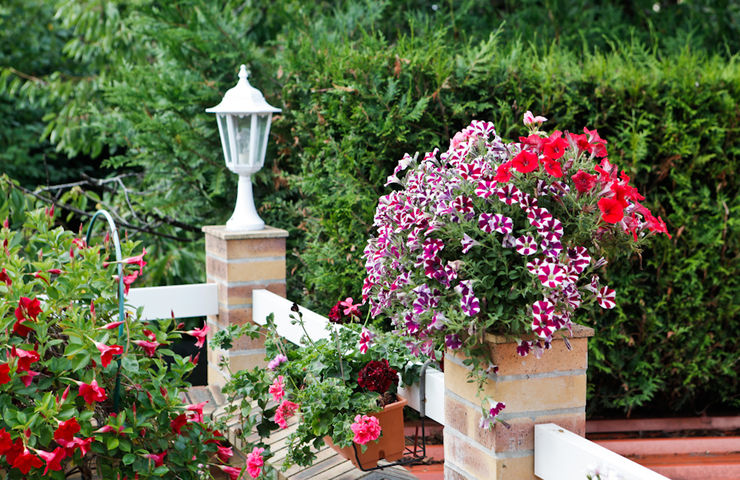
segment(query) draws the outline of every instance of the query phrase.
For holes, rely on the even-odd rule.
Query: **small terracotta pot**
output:
[[[407,404],[407,400],[398,395],[398,400],[392,404],[386,405],[382,411],[368,414],[378,418],[381,428],[381,435],[377,442],[368,442],[366,451],[362,453],[362,446],[355,443],[357,458],[353,446],[341,448],[335,445],[328,436],[324,438],[325,442],[341,455],[349,460],[358,468],[368,469],[376,467],[378,460],[383,459],[394,461],[400,459],[403,455],[405,446],[404,435],[403,408]]]

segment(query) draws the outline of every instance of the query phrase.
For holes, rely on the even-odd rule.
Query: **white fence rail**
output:
[[[623,480],[669,480],[668,478],[627,459],[555,424],[554,423],[535,425],[535,475],[543,480],[570,480],[577,479],[586,480],[586,473],[594,473],[595,468],[602,473],[602,478],[617,478]],[[607,477],[606,471],[613,475]]]
[[[302,329],[291,323],[290,316],[293,302],[266,290],[254,290],[253,295],[253,321],[264,326],[266,317],[273,312],[278,333],[283,337],[297,344],[304,335]],[[428,367],[425,377],[426,416],[444,425],[444,383],[443,374],[437,370]],[[300,310],[303,315],[304,325],[309,336],[313,340],[325,338],[329,335],[325,327],[328,323],[328,319],[299,305]],[[408,400],[408,405],[418,411],[420,410],[419,384],[405,388],[399,389],[399,393]]]
[[[137,288],[130,288],[126,303],[135,309],[143,307],[141,320],[151,320],[167,318],[183,318],[212,315],[218,314],[217,284],[213,283],[198,284]]]

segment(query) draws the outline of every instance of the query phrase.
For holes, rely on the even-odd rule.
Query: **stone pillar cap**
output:
[[[261,230],[246,230],[242,231],[236,230],[227,230],[225,225],[208,225],[202,227],[202,231],[205,233],[224,240],[258,239],[261,238],[284,238],[289,236],[288,231],[267,225]]]

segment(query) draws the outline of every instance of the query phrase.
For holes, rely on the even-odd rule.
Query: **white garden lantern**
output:
[[[237,85],[226,92],[221,102],[216,106],[205,110],[216,115],[227,168],[239,176],[237,196],[234,212],[226,224],[226,230],[260,230],[264,228],[264,222],[257,213],[253,198],[251,176],[263,167],[272,114],[282,111],[268,104],[260,91],[250,85],[247,79],[248,75],[245,65],[241,65]]]

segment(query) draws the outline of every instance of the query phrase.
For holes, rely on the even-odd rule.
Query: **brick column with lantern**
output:
[[[285,259],[287,231],[267,226],[263,230],[240,231],[227,230],[225,226],[204,226],[203,230],[206,238],[206,262],[207,282],[218,284],[219,315],[208,317],[210,327],[209,336],[221,329],[233,324],[239,325],[252,321],[252,291],[256,289],[266,289],[282,296],[286,296],[286,274]],[[228,359],[231,371],[246,369],[265,364],[264,360],[265,352],[263,339],[253,340],[247,338],[241,338],[236,340],[231,351],[208,350],[208,385],[222,386],[226,380],[226,373],[217,366],[221,357]]]

